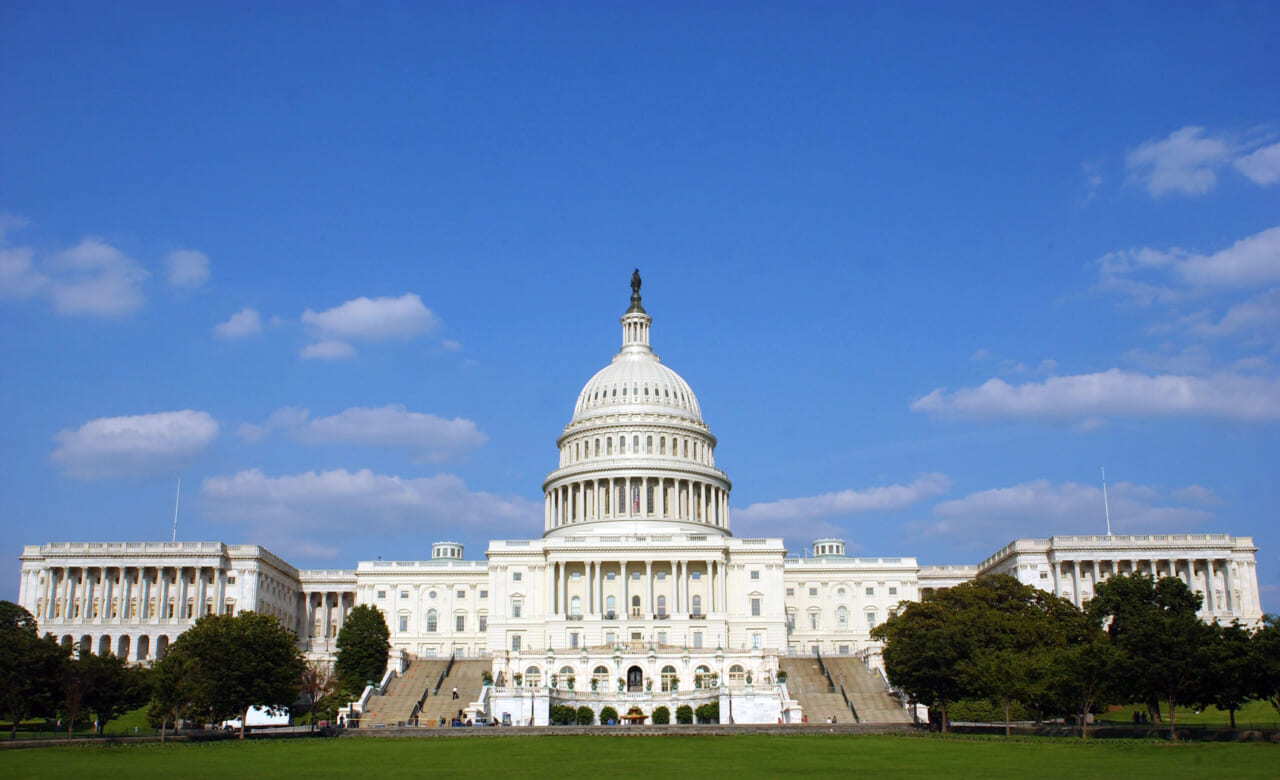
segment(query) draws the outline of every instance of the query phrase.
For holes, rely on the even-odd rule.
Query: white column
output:
[[[569,575],[567,562],[560,563],[560,597],[559,601],[561,614],[568,615],[568,606],[567,583]]]
[[[622,598],[621,613],[625,618],[630,616],[629,606],[630,608],[629,579],[627,568],[628,562],[624,560],[620,562],[620,574],[622,581]]]
[[[677,560],[672,563],[672,579],[673,595],[671,612],[677,615],[683,613],[681,598],[682,591],[680,584],[681,561]]]
[[[1224,586],[1223,590],[1226,610],[1233,615],[1239,615],[1238,605],[1232,594],[1230,574],[1230,565],[1231,561],[1229,557],[1224,559],[1222,573]]]
[[[1213,563],[1212,558],[1206,558],[1204,567],[1205,587],[1205,597],[1204,606],[1205,610],[1211,614],[1217,611],[1217,606],[1214,600],[1214,584]]]
[[[645,568],[647,584],[647,602],[644,608],[644,612],[650,615],[655,614],[654,585],[652,570],[652,560],[650,559],[645,561]]]

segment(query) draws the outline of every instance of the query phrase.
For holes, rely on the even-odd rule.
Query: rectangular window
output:
[[[581,580],[582,574],[579,572],[572,572],[570,575],[570,581],[577,581]]]
[[[750,580],[760,580],[760,572],[757,570],[752,570],[750,573]]]
[[[605,637],[605,641],[606,645],[614,645],[616,641],[616,636],[615,632],[606,632]]]
[[[522,602],[517,599],[512,601],[511,606],[511,616],[514,618],[520,618],[521,616]]]
[[[631,578],[633,581],[637,581],[641,579],[641,575],[639,571],[631,573]]]
[[[399,595],[400,599],[408,599],[409,597],[409,592],[406,590],[402,590]]]
[[[795,595],[795,589],[793,588],[787,588],[786,591],[786,596],[790,597],[794,597]]]
[[[810,622],[810,627],[814,630],[818,629],[819,625],[819,614],[815,612],[809,614]]]
[[[849,645],[840,645],[838,651],[840,655],[849,655]]]
[[[659,631],[657,634],[657,640],[659,644],[665,645],[668,640],[668,636],[667,632],[663,631]]]
[[[465,631],[465,616],[459,614],[456,618],[456,631],[461,632]]]
[[[889,595],[892,596],[897,595],[897,587],[889,587],[888,592],[889,590]]]
[[[407,616],[399,616],[399,631],[403,633],[403,632],[407,632],[407,624],[408,620]]]
[[[701,576],[701,572],[697,571],[693,571],[690,576],[694,580],[700,580]]]
[[[513,652],[519,652],[521,649],[521,639],[520,635],[516,634],[517,635],[512,635],[511,648]]]
[[[811,587],[809,590],[809,596],[814,597],[818,596],[818,589],[815,587]]]
[[[232,585],[236,584],[236,577],[234,576],[229,576],[227,579],[227,583]]]
[[[518,571],[512,573],[512,582],[520,582],[522,578],[522,573]]]
[[[871,597],[875,595],[875,587],[866,587],[866,596]]]
[[[487,616],[481,615],[478,619],[478,632],[487,632]]]
[[[569,638],[569,647],[572,649],[577,649],[579,646],[579,633],[570,633]]]
[[[876,617],[877,617],[875,612],[868,612],[866,615],[867,623],[869,627],[874,627],[876,624]]]
[[[456,592],[456,599],[461,600],[465,599],[466,595],[465,591],[460,590]]]
[[[760,616],[761,612],[761,600],[758,598],[751,598],[751,614],[754,618]]]
[[[752,645],[753,649],[760,649],[761,647],[762,637],[760,633],[752,633]]]
[[[488,597],[488,591],[486,590],[480,590],[479,593],[479,598],[482,599],[487,599]]]
[[[703,646],[703,632],[693,632],[693,647],[696,649],[701,649]]]
[[[1046,580],[1050,577],[1049,576],[1048,572],[1043,571],[1039,573],[1039,578],[1042,580]]]
[[[377,593],[377,599],[386,599],[387,595],[385,590],[378,590]]]
[[[607,572],[605,576],[607,580],[611,581],[616,579],[616,572]]]

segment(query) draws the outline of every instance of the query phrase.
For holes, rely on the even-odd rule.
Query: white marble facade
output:
[[[488,694],[510,711],[543,718],[550,703],[639,703],[648,713],[654,696],[695,704],[714,698],[737,710],[737,722],[772,722],[799,713],[775,678],[780,654],[875,654],[869,631],[909,601],[989,572],[1005,573],[1082,604],[1096,583],[1115,573],[1142,572],[1180,577],[1205,596],[1204,619],[1255,624],[1261,617],[1252,539],[1219,535],[1074,536],[1016,540],[978,565],[920,566],[914,558],[847,557],[842,539],[817,539],[803,557],[788,557],[781,538],[737,538],[730,533],[730,479],[715,466],[715,441],[689,384],[661,362],[649,345],[650,323],[637,291],[621,321],[624,341],[616,357],[585,384],[558,442],[559,463],[544,481],[544,528],[541,538],[491,541],[483,561],[465,560],[461,544],[436,542],[428,560],[360,562],[354,570],[297,570],[262,547],[204,542],[154,543],[53,543],[24,547],[19,600],[47,631],[67,643],[144,662],[153,659],[200,615],[252,609],[275,616],[298,635],[308,657],[331,660],[341,623],[354,604],[373,604],[387,616],[393,648],[410,656],[489,657],[497,685]]]

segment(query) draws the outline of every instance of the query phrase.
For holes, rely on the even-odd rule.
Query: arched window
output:
[[[570,603],[570,614],[575,617],[581,617],[581,599],[577,596],[572,596]]]
[[[606,616],[613,617],[616,613],[616,605],[615,596],[611,595],[606,597]]]
[[[837,624],[839,628],[847,628],[848,624],[848,614],[845,606],[840,606],[837,610]]]
[[[603,691],[608,689],[609,677],[609,670],[604,665],[595,667],[593,671],[592,676],[599,690]]]
[[[653,454],[653,438],[651,435],[646,437],[646,454]]]
[[[694,676],[695,686],[698,689],[710,687],[715,679],[715,675],[711,673],[708,667],[704,665],[696,667]]]
[[[438,619],[437,611],[434,608],[428,611],[427,616],[426,631],[429,633],[433,633],[437,631]]]
[[[668,665],[662,668],[660,673],[661,683],[661,691],[666,692],[674,690],[677,685],[677,675],[675,667]]]
[[[541,672],[538,666],[530,666],[526,668],[524,682],[526,688],[536,688],[541,686]]]
[[[702,601],[700,595],[694,595],[692,598],[692,614],[697,615],[701,614],[702,610]]]
[[[612,455],[613,449],[613,441],[611,437],[606,440],[606,456]]]
[[[640,451],[640,443],[638,435],[633,435],[632,444],[632,452],[638,454]]]
[[[594,443],[594,455],[599,458],[600,455],[600,440],[597,438]]]
[[[639,617],[641,604],[640,596],[636,595],[631,597],[631,613],[633,617]]]
[[[656,600],[657,614],[664,616],[666,615],[666,597],[663,595],[657,595]]]
[[[626,440],[625,436],[619,436],[619,454],[626,454]]]
[[[733,664],[728,671],[728,679],[731,684],[741,684],[745,682],[745,670],[740,664]]]

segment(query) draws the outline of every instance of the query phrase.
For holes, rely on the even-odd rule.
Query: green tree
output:
[[[240,737],[244,736],[249,710],[254,707],[276,710],[286,709],[298,699],[304,665],[293,633],[284,628],[273,617],[249,611],[234,615],[208,615],[201,618],[175,641],[169,652],[180,652],[195,664],[194,672],[185,680],[190,693],[190,706],[214,723],[237,716],[241,720]]]
[[[60,674],[67,652],[50,637],[43,639],[39,638],[36,620],[22,606],[6,601],[0,601],[0,711],[10,719],[12,740],[21,721],[29,717],[54,715],[60,696]]]
[[[1147,703],[1155,721],[1159,714],[1159,700],[1168,701],[1170,713],[1170,739],[1176,740],[1176,705],[1197,699],[1201,678],[1196,663],[1214,630],[1199,620],[1197,613],[1203,599],[1178,578],[1168,577],[1155,581],[1146,574],[1114,576],[1097,585],[1094,598],[1087,605],[1088,614],[1098,627],[1104,625],[1125,659],[1117,671],[1117,682],[1133,700]]]
[[[301,694],[307,703],[308,720],[312,730],[314,730],[316,712],[322,709],[324,705],[336,691],[337,681],[330,667],[326,662],[312,660],[305,663],[301,680]]]
[[[60,687],[62,695],[61,710],[67,726],[68,738],[72,735],[75,725],[83,710],[92,683],[91,672],[87,658],[93,654],[80,649],[74,657],[69,657],[64,660],[60,673]]]
[[[667,725],[670,721],[670,710],[664,706],[659,706],[654,709],[651,718],[653,724],[658,725]]]
[[[601,709],[599,719],[602,725],[607,724],[611,721],[616,723],[618,719],[618,713],[612,706],[606,706]]]
[[[594,713],[590,707],[584,705],[579,707],[578,706],[576,713],[578,725],[587,726],[592,725],[595,717]]]
[[[1195,662],[1200,674],[1196,702],[1201,707],[1212,705],[1229,713],[1230,728],[1236,729],[1235,715],[1237,710],[1251,699],[1257,698],[1256,674],[1251,651],[1252,635],[1237,623],[1221,626],[1210,626],[1206,642]]]
[[[1046,689],[1049,698],[1057,703],[1061,709],[1075,713],[1080,729],[1081,739],[1087,739],[1088,714],[1110,699],[1117,673],[1123,660],[1119,651],[1106,634],[1096,630],[1085,640],[1053,651],[1048,659]]]
[[[167,727],[171,723],[177,729],[180,723],[191,714],[200,684],[199,665],[186,651],[179,641],[171,646],[166,653],[148,672],[151,703],[148,712],[149,722],[161,730],[161,742],[166,741]]]
[[[103,731],[109,721],[145,703],[148,697],[144,686],[140,680],[142,673],[128,665],[126,661],[112,654],[98,655],[86,652],[77,659],[88,682],[87,690],[84,696],[84,707],[94,713],[98,722],[99,734]]]
[[[337,637],[337,655],[334,670],[342,685],[352,692],[362,691],[367,681],[379,681],[385,672],[390,650],[389,638],[390,633],[382,611],[367,605],[357,605],[349,612]]]
[[[1280,713],[1280,615],[1265,615],[1262,626],[1252,637],[1250,643],[1250,658],[1254,671],[1253,687],[1256,697],[1267,701]]]
[[[677,707],[675,714],[677,724],[681,724],[685,725],[692,724],[694,719],[694,713],[693,708],[689,705],[685,704]]]

